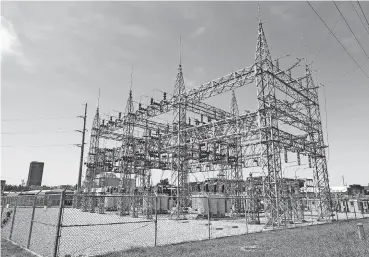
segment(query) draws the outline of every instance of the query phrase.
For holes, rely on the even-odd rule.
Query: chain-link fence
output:
[[[50,194],[41,196],[37,195],[22,195],[15,197],[2,197],[2,237],[10,240],[21,246],[37,253],[43,256],[54,256],[55,249],[57,249],[57,230],[59,222],[57,217],[61,217],[61,211],[60,204],[62,195],[58,194]]]
[[[238,196],[213,194],[199,194],[184,198],[172,197],[164,194],[152,195],[99,195],[87,194],[75,195],[62,193],[54,195],[22,195],[15,197],[5,197],[1,198],[2,228],[2,237],[10,240],[43,256],[71,256],[96,255],[138,247],[154,246],[209,239],[258,232],[266,230],[276,229],[317,224],[339,220],[360,219],[369,217],[369,199],[332,199],[332,215],[327,219],[321,219],[319,215],[322,211],[321,206],[327,206],[316,199],[296,197],[279,198],[279,209],[265,212],[265,208],[270,208],[266,199],[260,196],[252,199],[245,196]]]

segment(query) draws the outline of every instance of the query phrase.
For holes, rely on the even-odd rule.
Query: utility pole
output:
[[[83,129],[82,131],[78,130],[75,131],[82,133],[82,144],[77,146],[81,148],[80,162],[78,178],[77,189],[79,192],[81,188],[81,185],[82,172],[83,164],[84,149],[85,141],[86,124],[87,112],[87,102],[85,105],[85,112],[84,116],[78,116],[78,118],[83,118],[84,122]]]

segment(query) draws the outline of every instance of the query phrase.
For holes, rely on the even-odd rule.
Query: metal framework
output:
[[[255,59],[252,65],[201,85],[197,88],[186,91],[181,62],[178,69],[173,95],[164,94],[161,100],[152,99],[146,106],[140,103],[136,111],[133,105],[132,91],[130,90],[125,113],[100,124],[98,109],[93,124],[87,166],[85,187],[89,190],[94,186],[92,177],[99,174],[99,154],[105,151],[99,150],[99,140],[107,140],[121,142],[121,147],[109,148],[110,155],[105,155],[111,165],[106,171],[121,173],[121,192],[131,192],[135,189],[144,192],[150,190],[150,173],[159,170],[171,170],[171,183],[176,186],[177,203],[178,211],[185,206],[189,193],[189,173],[217,171],[217,178],[228,182],[225,192],[231,195],[240,195],[244,190],[248,196],[262,194],[265,199],[264,203],[267,225],[279,225],[287,218],[290,207],[295,209],[294,213],[298,213],[299,206],[289,206],[291,195],[287,196],[283,190],[285,181],[282,175],[282,153],[286,163],[288,154],[295,153],[300,165],[302,156],[308,157],[309,167],[313,168],[316,197],[319,201],[319,214],[321,218],[331,218],[331,200],[323,134],[318,95],[318,88],[315,84],[310,67],[305,64],[304,76],[292,78],[292,70],[300,66],[300,61],[285,69],[280,69],[278,60],[273,60],[269,50],[262,23],[259,21]],[[257,107],[255,111],[239,112],[234,90],[252,83],[256,84]],[[205,103],[205,99],[232,91],[231,107],[229,112]],[[243,177],[243,170],[252,167],[261,167],[263,180],[253,182]],[[172,114],[173,118],[165,123],[155,118],[163,114]],[[236,209],[241,208],[242,202],[235,203]],[[249,189],[250,185],[258,185],[258,191],[254,188]]]

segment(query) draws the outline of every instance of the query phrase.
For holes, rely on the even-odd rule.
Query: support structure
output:
[[[320,218],[328,220],[331,216],[331,204],[328,175],[317,87],[312,76],[311,67],[305,65],[301,76],[292,77],[292,70],[298,70],[301,59],[286,68],[281,68],[278,60],[273,59],[269,49],[262,22],[258,23],[255,60],[252,65],[203,84],[194,89],[186,90],[181,61],[178,70],[172,96],[164,92],[162,99],[151,98],[149,104],[140,103],[135,110],[131,89],[130,90],[125,112],[114,120],[100,123],[98,109],[94,120],[87,166],[85,187],[91,188],[94,175],[98,174],[96,154],[101,139],[120,143],[121,147],[109,149],[114,154],[108,155],[109,162],[114,164],[106,170],[121,174],[120,193],[140,193],[148,195],[152,188],[151,179],[153,172],[171,171],[172,198],[176,200],[177,216],[188,206],[189,188],[189,175],[213,172],[217,176],[209,179],[219,181],[224,187],[216,192],[233,196],[252,196],[255,201],[244,204],[236,201],[232,204],[237,213],[246,213],[242,206],[256,211],[260,206],[259,198],[263,198],[266,225],[278,226],[294,217],[301,218],[299,212],[300,206],[291,206],[290,199],[297,196],[285,192],[283,188],[288,181],[282,175],[282,169],[291,155],[296,156],[298,165],[302,165],[307,160],[313,172]],[[254,111],[239,113],[235,90],[253,83],[256,85],[256,93],[257,105]],[[229,92],[232,96],[230,110],[226,111],[206,103],[206,99]],[[250,177],[246,179],[244,172],[257,166],[261,171],[261,177]],[[172,116],[165,121],[156,117],[161,115]],[[256,219],[251,211],[250,217],[252,222]],[[282,164],[282,152],[285,156]],[[291,207],[294,214],[290,215]]]

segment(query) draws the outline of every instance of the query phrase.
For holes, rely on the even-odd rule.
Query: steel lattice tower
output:
[[[325,153],[325,148],[322,125],[320,111],[319,107],[318,90],[319,87],[315,86],[314,83],[311,72],[308,66],[306,66],[306,94],[308,99],[305,103],[309,120],[310,125],[307,131],[310,141],[316,142],[313,146],[311,155],[309,155],[309,159],[310,163],[312,158],[314,173],[315,187],[317,190],[317,195],[320,201],[319,202],[320,217],[324,218],[331,215],[332,209],[332,204],[330,192],[328,171],[327,168],[327,163]]]
[[[260,21],[258,31],[257,44],[255,62],[255,77],[257,89],[258,115],[258,121],[260,132],[260,155],[259,164],[266,176],[265,179],[265,189],[264,193],[266,202],[265,206],[268,221],[267,223],[280,223],[280,207],[279,200],[281,193],[281,189],[280,185],[281,179],[281,165],[280,150],[275,141],[278,140],[279,135],[276,105],[276,92],[273,75],[274,69],[273,69],[271,56],[268,47],[262,24]]]
[[[125,114],[123,122],[124,124],[123,129],[123,133],[122,148],[121,146],[122,152],[122,159],[120,163],[121,187],[125,192],[129,192],[131,179],[131,174],[135,174],[135,149],[134,130],[136,117],[134,114],[134,110],[132,94],[132,90],[130,90],[128,99],[127,100],[126,108],[124,114]]]
[[[186,135],[185,129],[187,125],[186,122],[186,93],[181,62],[179,65],[175,83],[173,97],[174,97],[173,120],[174,129],[173,144],[174,148],[172,155],[172,175],[171,177],[172,183],[177,185],[177,197],[184,197],[188,196],[188,181],[187,158]],[[186,202],[182,199],[177,200],[177,204],[183,206]]]
[[[98,173],[99,143],[100,129],[99,106],[96,110],[96,114],[95,114],[92,126],[88,156],[86,166],[85,186],[90,192],[91,188],[93,188],[95,184],[94,180],[96,176]]]

